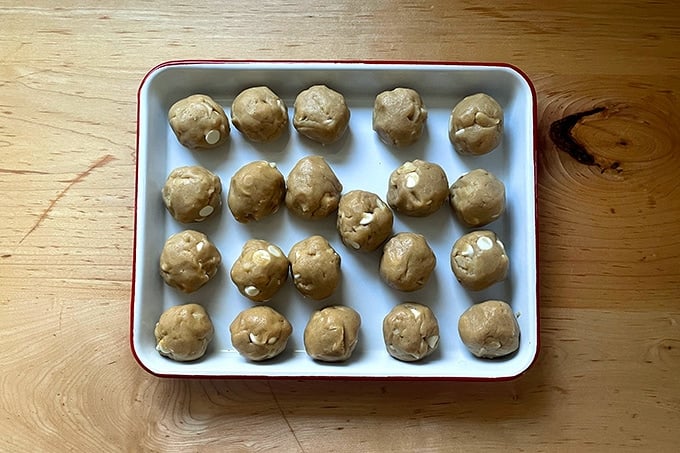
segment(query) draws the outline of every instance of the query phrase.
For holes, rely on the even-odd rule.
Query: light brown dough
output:
[[[294,126],[299,133],[312,140],[323,144],[327,144],[337,141],[345,132],[349,123],[350,112],[342,95],[324,85],[315,85],[299,93],[295,101],[293,122]]]
[[[479,291],[505,279],[507,275],[509,264],[509,260],[503,244],[493,231],[479,230],[466,234],[457,240],[452,248],[450,262],[452,270],[460,284],[467,289],[474,291]]]
[[[209,96],[201,94],[196,94],[180,100],[173,104],[169,110],[168,117],[169,123],[179,142],[188,148],[194,150],[206,149],[218,147],[227,141],[230,130],[229,121],[222,107]]]
[[[156,340],[156,350],[162,355],[177,361],[191,361],[196,360],[204,356],[208,345],[213,338],[214,330],[210,317],[202,306],[197,304],[185,304],[171,307],[162,314],[154,329],[154,333]]]
[[[402,291],[414,291],[424,287],[436,265],[436,257],[423,235],[409,232],[402,232],[394,236],[384,245],[379,267],[380,276],[389,286]]]
[[[258,221],[277,212],[283,202],[286,190],[284,178],[274,162],[256,161],[245,165],[236,172],[231,179],[227,200],[229,209],[236,220],[242,223],[248,223],[252,221]]]
[[[289,174],[286,183],[287,187],[285,199],[286,206],[293,214],[306,219],[320,219],[326,217],[337,210],[343,187],[335,174],[322,156],[308,156],[299,160]]]
[[[289,262],[286,256],[278,246],[264,240],[250,239],[244,245],[241,253],[231,268],[230,275],[233,282],[244,296],[255,302],[265,302],[270,300],[286,281],[288,274]]]
[[[428,114],[420,95],[415,90],[408,88],[395,88],[394,90],[381,92],[375,99],[373,114],[373,128],[384,143],[400,147],[409,145],[417,141],[421,136]]]
[[[160,273],[163,279],[168,285],[186,293],[190,293],[196,291],[214,277],[221,263],[221,256],[218,250],[205,234],[192,230],[184,230],[169,237],[166,241],[160,256]]]
[[[293,282],[297,290],[306,297],[316,300],[320,300],[329,297],[335,290],[340,282],[341,276],[341,258],[326,239],[319,235],[314,235],[295,244],[288,254]]]
[[[471,353],[477,357],[484,358],[493,358],[505,356],[519,349],[520,328],[516,318],[511,308],[506,302],[497,300],[490,300],[473,305],[459,317],[458,328],[460,338]]]
[[[408,362],[418,361],[428,356],[437,349],[439,342],[439,326],[438,321],[431,309],[424,305],[412,302],[408,302],[397,305],[387,314],[383,321],[383,336],[388,353],[394,358]]]
[[[375,250],[392,234],[393,216],[392,212],[386,204],[374,193],[360,190],[355,190],[349,192],[341,197],[338,209],[337,228],[343,243],[354,250],[368,252]]]
[[[307,354],[316,360],[328,362],[344,361],[350,358],[357,344],[361,320],[359,314],[350,307],[335,305],[314,312],[305,328],[304,335],[304,343]]]
[[[232,104],[231,117],[233,125],[237,129],[250,140],[257,142],[270,142],[278,138],[288,125],[288,113],[284,101],[265,85],[246,89],[237,95]]]
[[[162,190],[162,196],[165,206],[173,217],[178,221],[184,223],[201,222],[218,210],[221,206],[222,185],[219,177],[201,166],[183,166],[175,169],[170,173]]]
[[[281,314],[269,306],[257,306],[241,311],[231,323],[229,328],[233,347],[245,358],[252,361],[261,361],[273,358],[281,354],[285,349],[289,338],[292,332],[292,327],[289,321]]]
[[[429,215],[437,211],[448,198],[449,190],[446,172],[437,164],[418,159],[411,161],[407,161],[390,174],[387,198],[388,204],[398,213],[410,216],[421,217]]]
[[[485,169],[475,169],[461,176],[451,186],[449,199],[451,208],[461,222],[470,227],[481,227],[499,218],[505,210],[506,197],[504,184],[494,175]]]
[[[458,152],[465,155],[481,155],[489,153],[499,145],[503,134],[503,110],[498,102],[489,95],[482,93],[479,93],[466,97],[457,104],[452,111],[449,123],[449,138]]]

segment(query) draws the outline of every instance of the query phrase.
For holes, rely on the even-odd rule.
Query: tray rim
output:
[[[537,158],[538,121],[537,94],[534,84],[525,72],[515,65],[507,62],[424,60],[320,59],[179,59],[163,61],[147,71],[141,80],[137,89],[136,102],[135,177],[133,213],[133,232],[129,326],[129,345],[133,357],[140,367],[150,375],[161,378],[227,380],[308,380],[331,381],[420,381],[487,382],[500,382],[513,380],[523,375],[536,364],[541,350],[540,305],[539,240]],[[435,66],[503,68],[513,71],[525,81],[531,93],[531,117],[533,150],[533,185],[535,257],[536,303],[535,311],[536,333],[536,345],[531,360],[525,368],[514,374],[498,376],[420,376],[416,375],[380,376],[359,375],[355,376],[310,375],[249,375],[231,374],[227,375],[183,374],[164,373],[151,370],[138,355],[135,347],[134,336],[136,271],[137,263],[139,182],[140,174],[139,156],[140,140],[140,119],[142,90],[151,76],[163,68],[177,66],[222,65],[251,65],[249,64],[296,65],[330,65],[421,66]]]

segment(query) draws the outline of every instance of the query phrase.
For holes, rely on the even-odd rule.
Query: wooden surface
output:
[[[450,2],[446,1],[197,1],[191,2],[39,0],[32,2],[0,2],[0,316],[0,451],[470,451],[506,449],[512,451],[673,451],[680,438],[680,105],[680,11],[675,2],[601,1]],[[135,163],[136,91],[144,73],[163,60],[196,58],[285,59],[379,59],[511,62],[524,70],[535,84],[538,95],[538,175],[540,242],[541,352],[533,368],[516,380],[498,383],[339,382],[175,380],[150,377],[134,362],[128,346]],[[598,107],[604,110],[576,121],[571,133],[594,158],[594,165],[584,165],[556,147],[548,131],[556,120]]]

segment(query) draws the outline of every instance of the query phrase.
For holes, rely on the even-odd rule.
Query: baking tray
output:
[[[507,64],[332,62],[280,62],[180,61],[161,64],[148,73],[139,87],[134,257],[130,336],[133,354],[143,368],[154,375],[180,377],[235,377],[373,379],[437,379],[480,380],[509,379],[522,373],[534,362],[538,348],[538,333],[535,171],[536,98],[532,84],[521,71]],[[377,193],[385,201],[389,174],[404,161],[419,158],[440,164],[451,182],[470,169],[487,168],[506,184],[507,210],[503,217],[486,227],[496,232],[505,244],[511,262],[507,280],[481,292],[466,292],[455,279],[448,263],[452,243],[469,229],[462,226],[447,206],[427,218],[410,218],[395,214],[394,231],[414,231],[424,234],[438,258],[434,273],[424,289],[410,293],[393,290],[380,280],[378,272],[379,251],[368,254],[355,253],[342,244],[335,229],[335,216],[321,221],[304,221],[293,216],[284,207],[276,214],[260,222],[243,225],[234,220],[225,203],[222,211],[200,224],[180,225],[166,212],[159,193],[171,169],[183,165],[202,165],[221,176],[225,196],[233,173],[245,163],[262,159],[275,162],[285,177],[300,158],[314,153],[324,156],[344,185],[344,192],[359,188]],[[284,354],[272,360],[255,364],[244,359],[231,346],[228,326],[240,311],[253,305],[232,284],[228,272],[246,240],[255,236],[278,244],[286,253],[294,243],[313,234],[324,234],[341,256],[343,279],[337,293],[320,303],[302,298],[289,281],[269,304],[290,319],[294,330]],[[273,144],[258,144],[248,141],[232,126],[230,140],[219,149],[193,152],[179,144],[168,124],[167,111],[176,100],[198,92],[210,95],[223,106],[229,117],[232,99],[244,88],[266,84],[286,102],[291,120],[294,99],[300,91],[320,82],[343,94],[352,113],[348,133],[338,142],[324,147],[299,135],[293,127]],[[159,275],[159,255],[167,237],[187,227],[206,233],[222,253],[223,264],[215,279],[193,294],[185,295],[165,285]],[[470,305],[490,298],[509,301],[521,327],[520,350],[504,359],[486,360],[473,357],[459,339],[456,320]],[[468,157],[457,154],[448,139],[448,121],[452,108],[462,97],[483,91],[497,99],[504,109],[505,131],[501,145],[489,155]],[[154,326],[162,312],[173,305],[191,302],[203,303],[213,320],[216,335],[203,359],[185,364],[163,357],[155,350]],[[382,337],[382,320],[395,304],[411,300],[429,305],[439,320],[441,341],[438,350],[422,362],[404,363],[387,355]],[[312,311],[331,304],[345,304],[359,311],[362,321],[359,343],[351,359],[343,363],[323,363],[312,360],[304,351],[302,333]],[[426,128],[418,143],[402,149],[384,145],[372,129],[372,106],[377,93],[402,85],[419,91],[429,112]]]

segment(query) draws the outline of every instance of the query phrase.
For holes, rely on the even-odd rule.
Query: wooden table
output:
[[[339,0],[335,2],[233,1],[164,2],[103,0],[98,2],[37,0],[26,6],[21,2],[0,1],[0,210],[3,214],[0,232],[0,408],[0,451],[475,451],[484,450],[559,451],[673,451],[680,438],[680,11],[675,2],[603,1],[447,2]],[[133,359],[128,345],[135,165],[136,91],[144,73],[163,60],[196,58],[425,60],[509,62],[522,68],[534,82],[538,95],[538,159],[541,349],[536,365],[517,380],[493,383],[441,382],[228,381],[159,379],[144,372]],[[597,108],[565,129],[588,152],[582,163],[557,146],[548,131],[555,121]]]

